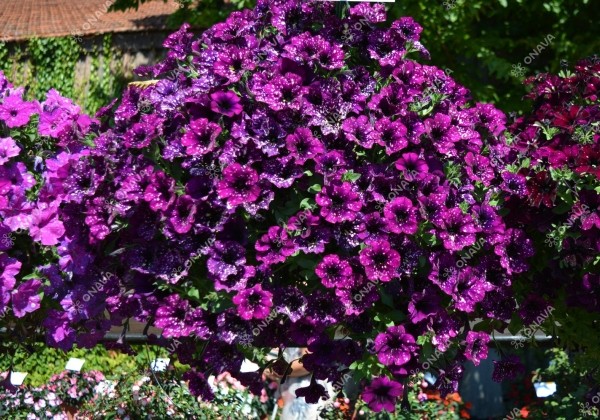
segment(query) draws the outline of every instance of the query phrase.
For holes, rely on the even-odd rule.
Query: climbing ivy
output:
[[[112,46],[112,35],[106,35],[98,42],[91,41],[89,47],[84,48],[80,38],[64,37],[32,39],[25,42],[12,44],[0,43],[0,68],[13,84],[27,87],[26,96],[31,99],[43,99],[48,89],[55,89],[65,96],[71,98],[83,108],[86,113],[93,113],[107,103],[120,92],[126,82],[120,52]]]

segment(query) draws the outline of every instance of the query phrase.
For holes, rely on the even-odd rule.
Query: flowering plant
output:
[[[501,321],[509,320],[514,308],[510,287],[512,277],[526,270],[533,248],[520,228],[506,228],[493,192],[510,181],[502,178],[493,157],[504,152],[505,115],[488,104],[469,105],[468,92],[442,71],[407,58],[413,52],[428,54],[417,38],[421,28],[408,17],[386,27],[384,6],[360,4],[341,17],[333,13],[333,5],[325,2],[263,1],[252,11],[237,12],[195,40],[186,26],[167,39],[168,55],[164,62],[139,72],[164,79],[128,89],[120,102],[98,114],[103,128],[92,149],[64,172],[64,181],[87,179],[81,198],[73,206],[87,216],[84,223],[72,224],[78,255],[85,255],[82,272],[112,271],[111,287],[84,303],[84,312],[103,304],[113,316],[150,321],[182,345],[172,346],[182,362],[193,366],[187,376],[193,393],[212,398],[206,372],[229,372],[247,386],[260,382],[260,372],[239,373],[248,346],[261,348],[303,346],[311,352],[301,360],[316,378],[337,382],[350,366],[370,375],[391,374],[399,381],[420,370],[419,359],[424,348],[455,349],[460,356],[475,362],[486,355],[487,333],[469,331],[469,321],[483,316]],[[454,391],[462,373],[459,362],[450,362],[436,385],[445,392]],[[325,396],[325,390],[316,382],[299,392],[312,402]],[[84,290],[72,290],[68,301],[81,303]],[[346,337],[333,344],[334,331]],[[75,338],[63,335],[66,345]]]
[[[59,374],[52,376],[44,387],[50,391],[60,396],[61,400],[70,407],[74,407],[81,406],[94,397],[95,389],[99,383],[105,380],[104,375],[98,371],[80,372],[64,371]]]
[[[133,85],[92,120],[54,91],[43,104],[23,102],[20,91],[1,79],[0,115],[7,137],[0,140],[0,185],[6,194],[0,197],[1,230],[10,236],[20,231],[16,241],[7,241],[0,256],[2,307],[13,309],[3,323],[12,331],[45,332],[47,344],[65,349],[94,346],[112,325],[123,325],[123,337],[114,347],[130,351],[125,338],[130,318],[161,328],[163,336],[151,338],[191,367],[184,377],[192,393],[208,401],[216,396],[207,378],[228,372],[253,392],[260,393],[265,367],[285,376],[287,369],[282,350],[286,347],[308,347],[301,363],[314,375],[310,385],[296,391],[310,403],[328,396],[319,379],[341,384],[349,369],[374,380],[370,387],[385,387],[393,399],[400,398],[409,376],[434,367],[439,370],[435,387],[443,396],[456,391],[465,359],[477,364],[486,356],[491,331],[527,324],[539,302],[526,296],[515,321],[514,283],[526,288],[534,245],[515,209],[529,195],[534,206],[551,202],[544,175],[522,171],[528,164],[515,158],[519,144],[504,136],[506,116],[491,105],[470,102],[468,91],[439,69],[413,60],[411,54],[429,55],[418,39],[422,28],[409,17],[387,24],[383,5],[361,3],[338,14],[332,3],[319,1],[261,0],[254,10],[239,11],[195,38],[186,25],[166,40],[167,58],[156,66],[139,69],[140,74],[162,79]],[[509,356],[496,364],[494,379],[510,378],[522,368],[518,360]],[[593,146],[579,167],[585,179],[596,171]],[[259,371],[240,372],[244,357],[259,363]],[[39,138],[43,154],[22,156]],[[265,357],[270,348],[280,348],[278,359],[268,363]],[[592,217],[588,230],[597,245],[597,228]],[[377,393],[370,393],[364,401],[378,408]],[[536,264],[544,263],[544,252],[536,254]],[[518,131],[528,120],[522,119],[512,129]],[[394,408],[391,400],[380,408]]]
[[[417,374],[410,383],[405,404],[398,404],[393,394],[393,386],[384,393],[380,392],[385,387],[390,387],[389,381],[385,379],[374,381],[364,389],[357,401],[351,401],[346,398],[341,398],[321,414],[321,418],[332,419],[399,419],[408,420],[439,419],[454,420],[470,418],[469,410],[472,404],[463,402],[461,396],[455,392],[442,397],[438,391],[432,390],[429,384],[423,378],[424,374]]]
[[[245,356],[267,367],[264,357],[270,347],[309,347],[301,362],[314,375],[311,385],[297,391],[312,403],[328,394],[316,380],[339,382],[349,367],[368,377],[393,377],[394,384],[423,369],[421,363],[434,349],[454,355],[439,374],[437,386],[444,394],[455,391],[462,374],[461,359],[477,362],[487,354],[488,332],[499,324],[481,322],[471,331],[472,320],[485,318],[501,324],[509,320],[515,307],[511,289],[512,278],[527,270],[532,244],[519,227],[505,225],[495,192],[515,186],[514,175],[503,172],[494,156],[506,154],[504,114],[490,105],[469,103],[468,91],[435,67],[420,64],[409,57],[413,52],[429,55],[419,40],[420,26],[408,17],[387,25],[383,5],[360,4],[337,16],[331,2],[262,1],[251,11],[236,12],[195,39],[186,25],[167,39],[168,55],[162,63],[139,72],[164,79],[131,87],[120,100],[99,112],[93,141],[85,137],[92,123],[69,106],[69,124],[46,123],[48,109],[64,100],[53,96],[40,109],[40,129],[54,140],[31,202],[24,195],[34,182],[4,183],[28,207],[13,216],[16,206],[2,212],[7,231],[22,229],[48,253],[43,266],[29,264],[24,271],[15,251],[0,255],[4,273],[3,305],[12,304],[15,317],[41,314],[39,293],[44,282],[44,328],[47,344],[65,349],[96,344],[112,323],[125,326],[130,317],[162,329],[161,342],[191,368],[185,377],[193,393],[207,399],[215,397],[206,378],[226,371],[254,391],[262,384],[261,371],[239,372]],[[0,116],[8,126],[23,125],[36,108],[15,100],[8,87]],[[14,157],[19,147],[7,140],[4,165],[20,168],[23,180],[33,178]],[[286,364],[281,356],[269,366],[284,375]]]
[[[558,75],[544,74],[527,79],[532,91],[527,97],[533,101],[532,112],[515,119],[509,127],[511,152],[507,156],[505,177],[512,179],[517,187],[514,191],[505,190],[505,220],[508,226],[517,226],[525,228],[536,249],[536,256],[528,272],[524,274],[515,288],[520,305],[519,314],[511,324],[511,332],[534,332],[539,328],[559,337],[563,345],[587,349],[592,363],[597,364],[600,339],[596,333],[600,310],[600,136],[600,61],[588,58],[578,63],[572,72],[566,69]]]
[[[95,387],[105,378],[101,372],[93,371],[82,373],[65,371],[52,377],[47,384],[37,387],[31,387],[21,386],[15,389],[0,389],[0,416],[4,418],[33,420],[40,419],[65,420],[68,418],[67,411],[75,410],[91,400],[94,395]]]

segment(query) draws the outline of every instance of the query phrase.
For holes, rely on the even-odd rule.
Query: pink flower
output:
[[[17,146],[14,140],[10,136],[5,138],[0,138],[0,165],[2,165],[9,161],[10,158],[18,155],[21,149]]]
[[[65,231],[63,223],[58,219],[57,215],[58,205],[54,203],[49,205],[42,205],[32,211],[30,228],[29,229],[31,237],[35,240],[46,246],[54,245],[58,244],[60,238],[64,235]]]

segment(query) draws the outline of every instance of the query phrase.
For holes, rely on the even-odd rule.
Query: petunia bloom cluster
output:
[[[505,137],[506,115],[489,104],[471,103],[468,91],[439,68],[417,62],[415,54],[429,57],[418,36],[422,28],[409,17],[387,24],[383,5],[361,3],[338,15],[334,3],[321,1],[259,0],[255,9],[238,12],[196,37],[186,25],[166,39],[167,58],[156,66],[138,69],[139,74],[160,80],[130,87],[93,119],[80,115],[79,109],[52,91],[43,104],[19,105],[20,90],[5,86],[0,116],[8,130],[0,141],[0,211],[2,232],[43,250],[37,266],[7,245],[0,256],[2,307],[13,308],[14,318],[36,315],[43,306],[43,328],[48,345],[64,348],[95,345],[111,327],[134,319],[162,329],[162,336],[154,339],[191,367],[185,377],[194,393],[208,400],[213,395],[206,377],[226,371],[250,389],[259,389],[262,371],[240,372],[250,348],[308,347],[302,363],[314,375],[310,385],[297,394],[315,402],[328,396],[320,381],[339,382],[351,365],[370,365],[375,379],[367,395],[377,410],[389,408],[402,391],[401,382],[421,368],[422,344],[428,339],[439,352],[459,351],[457,359],[478,362],[486,356],[492,322],[476,334],[468,330],[475,320],[488,319],[504,328],[517,308],[511,284],[528,270],[534,247],[522,224],[505,221],[501,196],[526,197],[529,186],[527,178],[507,169],[511,149]],[[23,158],[21,141],[8,133],[10,127],[36,127],[50,152],[31,162]],[[437,387],[444,393],[455,392],[463,371],[459,361],[440,362]],[[287,364],[281,356],[269,367],[284,375]]]

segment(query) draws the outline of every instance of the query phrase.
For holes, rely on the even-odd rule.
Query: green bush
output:
[[[524,111],[526,107],[521,98],[526,92],[517,68],[523,68],[525,77],[546,71],[558,73],[563,59],[572,65],[577,60],[600,52],[600,32],[597,23],[600,19],[600,9],[595,1],[583,0],[423,0],[419,1],[397,1],[391,5],[390,12],[394,17],[411,16],[424,27],[421,41],[430,52],[433,64],[453,70],[452,77],[469,89],[477,101],[492,102],[504,111]],[[541,44],[550,34],[553,38],[547,47]]]
[[[63,371],[70,357],[86,359],[82,371],[86,372],[93,370],[101,371],[108,378],[126,376],[136,372],[147,371],[150,364],[156,357],[169,357],[166,349],[154,346],[138,345],[131,345],[137,355],[131,356],[117,351],[109,350],[102,346],[97,346],[91,349],[76,348],[66,353],[62,350],[48,347],[43,343],[33,345],[28,350],[20,346],[14,354],[7,354],[3,352],[0,358],[0,372],[5,372],[9,370],[12,362],[13,366],[12,371],[28,373],[24,383],[34,387],[44,385],[50,377]]]
[[[26,86],[28,99],[43,99],[48,89],[56,89],[64,96],[71,98],[87,113],[92,114],[108,103],[121,92],[126,83],[119,52],[112,45],[112,36],[106,35],[98,43],[93,43],[90,50],[85,50],[79,37],[67,37],[32,39],[26,42],[10,44],[0,43],[0,69],[15,86]],[[90,73],[84,77],[77,77],[77,63],[86,58],[90,61]]]

